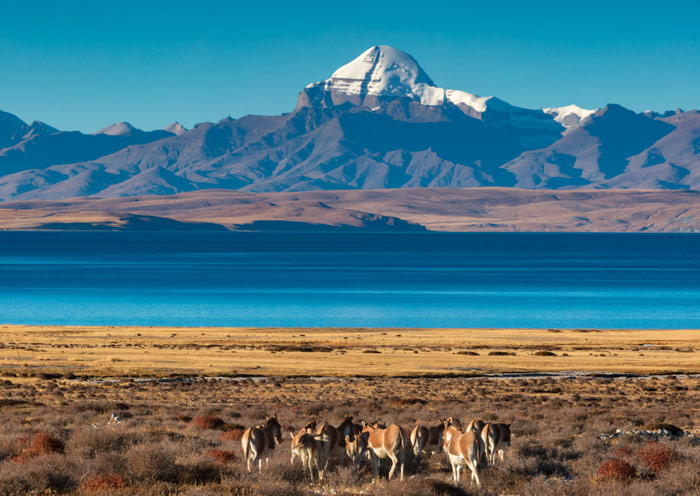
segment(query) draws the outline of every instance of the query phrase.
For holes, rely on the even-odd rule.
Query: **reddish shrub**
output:
[[[633,452],[631,448],[627,446],[623,446],[618,448],[614,451],[614,456],[617,458],[626,458],[631,456]]]
[[[94,475],[86,479],[81,485],[82,491],[88,493],[99,493],[106,490],[113,489],[120,489],[126,487],[127,484],[125,479],[117,474],[112,474],[101,475],[103,474]]]
[[[236,459],[236,454],[232,451],[215,449],[211,449],[206,452],[206,456],[207,456],[216,461],[223,464],[230,462]]]
[[[64,443],[58,438],[44,431],[40,431],[33,436],[30,442],[24,450],[24,452],[30,456],[35,456],[52,453],[63,453],[65,448]]]
[[[224,422],[221,418],[211,415],[203,415],[196,417],[191,421],[189,425],[205,430],[215,429],[222,426]]]
[[[658,442],[650,442],[638,449],[638,455],[643,464],[650,470],[655,473],[658,473],[667,467],[673,459],[673,451],[669,448]]]
[[[235,428],[222,432],[219,439],[223,442],[240,440],[242,437],[244,432],[244,428]]]
[[[63,453],[65,449],[64,443],[58,438],[44,431],[39,431],[30,440],[20,439],[20,444],[25,446],[19,455],[11,459],[12,463],[22,464],[34,457],[52,453]]]
[[[612,459],[603,463],[599,468],[597,474],[600,477],[605,479],[628,480],[634,478],[636,475],[636,470],[632,465],[622,460],[616,459]]]

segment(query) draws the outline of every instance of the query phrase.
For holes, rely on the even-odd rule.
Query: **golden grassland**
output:
[[[700,330],[510,329],[426,329],[308,328],[232,328],[32,326],[0,325],[0,372],[19,371],[66,373],[94,376],[243,375],[278,376],[455,376],[500,373],[582,371],[644,374],[667,373],[700,373]]]
[[[486,377],[485,373],[531,371],[699,372],[700,331],[645,331],[476,329],[303,329],[5,326],[0,326],[0,495],[48,494],[79,496],[93,494],[161,496],[316,496],[324,494],[382,496],[490,496],[515,495],[698,496],[700,490],[700,375],[580,376],[540,376]],[[380,482],[374,483],[367,462],[358,470],[333,461],[323,483],[311,483],[300,463],[290,464],[290,434],[312,420],[336,425],[347,415],[411,428],[418,423],[433,425],[448,415],[466,422],[473,418],[512,424],[512,444],[505,461],[481,469],[482,487],[469,486],[468,479],[453,487],[448,459],[441,451],[409,463],[406,481],[385,481],[389,467],[380,467]],[[285,436],[261,474],[247,474],[239,443],[244,428],[277,414]],[[689,435],[654,440],[634,433],[634,429],[654,430],[671,425]],[[605,468],[622,460],[631,473],[622,478]],[[112,413],[122,418],[120,423],[108,424]],[[618,429],[625,433],[617,437],[603,436]]]

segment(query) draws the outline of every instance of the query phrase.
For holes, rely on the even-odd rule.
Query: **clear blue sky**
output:
[[[514,104],[531,108],[576,104],[593,109],[614,101],[637,111],[700,108],[700,1],[593,0],[584,1],[428,1],[290,1],[148,1],[90,2],[37,0],[4,2],[0,16],[0,110],[10,111],[26,121],[41,120],[60,128],[91,132],[116,121],[126,120],[144,129],[160,128],[177,119],[188,127],[198,122],[248,114],[277,114],[293,110],[299,90],[309,83],[329,77],[333,70],[375,44],[388,44],[412,54],[439,86],[499,97]]]

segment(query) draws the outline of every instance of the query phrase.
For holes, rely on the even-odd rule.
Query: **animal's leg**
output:
[[[389,481],[392,477],[396,469],[398,463],[398,459],[394,453],[389,453],[389,457],[392,463],[388,476]]]
[[[308,470],[309,470],[310,477],[312,484],[314,481],[314,477],[313,473],[312,460],[311,454],[307,452],[306,454]]]
[[[472,484],[475,480],[478,486],[480,486],[480,480],[478,472],[478,462],[476,462],[471,465],[470,464],[471,474],[471,480]]]
[[[374,453],[372,450],[371,454],[373,465],[373,481],[376,481],[378,477],[378,458]]]
[[[499,456],[502,462],[505,461],[505,449],[501,449],[500,451],[499,449]]]
[[[323,457],[321,465],[321,471],[325,471],[327,467],[329,461],[330,455],[330,442],[328,441],[324,441],[322,442],[323,448]]]
[[[406,459],[405,461],[405,455],[399,457],[400,465],[400,480],[404,480],[404,471]]]
[[[451,461],[452,475],[453,481],[456,486],[458,482],[457,473],[457,469],[455,463]]]

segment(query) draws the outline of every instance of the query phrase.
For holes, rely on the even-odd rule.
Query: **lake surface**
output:
[[[351,326],[593,328],[700,328],[700,235],[686,234],[502,233],[285,233],[183,232],[138,233],[120,232],[0,232],[0,323],[27,324],[230,326]]]

